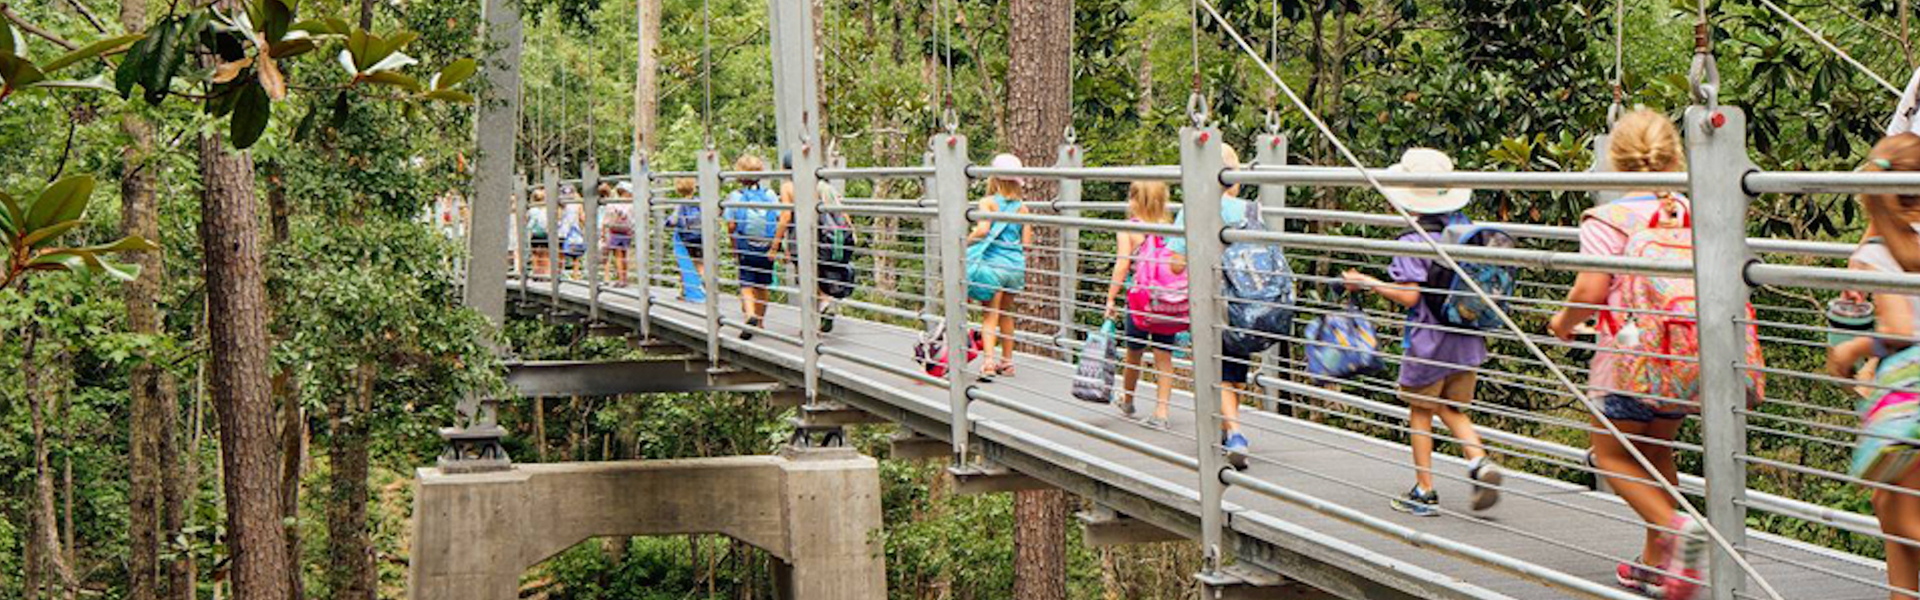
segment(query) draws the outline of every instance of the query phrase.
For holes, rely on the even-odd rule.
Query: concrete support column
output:
[[[452,475],[432,468],[418,470],[409,594],[415,600],[515,600],[523,571],[570,547],[594,537],[714,533],[727,535],[769,552],[783,563],[776,578],[782,597],[800,600],[885,599],[884,551],[876,535],[882,525],[877,462],[846,448],[794,450],[779,456],[519,465],[508,471]]]

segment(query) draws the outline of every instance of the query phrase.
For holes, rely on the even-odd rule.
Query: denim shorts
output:
[[[1684,419],[1688,414],[1684,412],[1659,411],[1643,400],[1620,394],[1608,394],[1602,400],[1602,412],[1605,417],[1616,422],[1624,421],[1628,422],[1649,423],[1658,420]]]

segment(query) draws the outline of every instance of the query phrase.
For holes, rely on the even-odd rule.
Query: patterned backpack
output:
[[[939,378],[945,377],[947,373],[948,359],[945,336],[945,319],[935,319],[929,322],[929,327],[922,332],[914,348],[915,357],[928,375]],[[984,348],[983,340],[978,330],[970,330],[966,359],[970,363]]]
[[[1319,378],[1348,379],[1361,375],[1378,374],[1385,372],[1385,362],[1377,353],[1378,339],[1374,325],[1360,309],[1353,298],[1349,297],[1345,301],[1348,307],[1342,312],[1330,314],[1309,322],[1303,335],[1309,342],[1306,348],[1308,373]]]
[[[1614,339],[1613,347],[1636,352],[1622,354],[1616,364],[1616,385],[1658,410],[1670,412],[1699,412],[1699,352],[1696,287],[1693,279],[1628,274],[1619,276],[1626,311],[1608,311],[1600,319],[1604,331]],[[1693,263],[1693,239],[1687,207],[1677,200],[1663,198],[1662,205],[1649,222],[1629,236],[1624,255],[1654,261]],[[1746,365],[1764,367],[1756,326],[1749,324],[1744,327]],[[1764,397],[1764,374],[1748,369],[1747,407],[1756,407]],[[1750,303],[1746,311],[1750,321],[1755,315]],[[1656,400],[1647,396],[1676,400],[1680,402]]]
[[[1128,306],[1134,325],[1151,334],[1175,334],[1188,329],[1189,302],[1188,297],[1188,276],[1184,273],[1173,273],[1172,266],[1174,255],[1163,237],[1158,235],[1148,235],[1133,255],[1132,287],[1128,293]]]
[[[1256,242],[1237,242],[1227,246],[1223,255],[1223,274],[1228,326],[1222,333],[1223,347],[1228,354],[1249,355],[1265,350],[1279,341],[1278,336],[1290,334],[1294,317],[1294,277],[1282,248],[1276,244]],[[1259,204],[1248,202],[1246,216],[1233,227],[1241,230],[1266,231],[1267,227],[1259,212]]]

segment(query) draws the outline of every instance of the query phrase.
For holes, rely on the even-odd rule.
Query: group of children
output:
[[[577,189],[571,183],[560,187],[559,223],[557,227],[549,222],[546,189],[536,187],[529,196],[529,205],[521,219],[514,219],[509,228],[509,250],[515,265],[523,264],[519,246],[521,223],[525,223],[530,246],[531,271],[534,277],[547,277],[553,272],[552,257],[548,249],[552,239],[557,237],[560,246],[561,268],[577,279],[584,270],[587,242],[584,203]],[[595,189],[602,202],[598,210],[599,243],[604,259],[602,278],[615,287],[625,287],[629,280],[629,257],[634,238],[634,224],[632,214],[633,191],[630,183],[624,181],[615,186],[602,182]]]
[[[1642,594],[1673,600],[1693,598],[1699,590],[1707,542],[1703,525],[1683,515],[1653,477],[1678,484],[1673,441],[1695,407],[1649,394],[1623,374],[1637,339],[1632,316],[1641,281],[1601,272],[1582,272],[1548,325],[1549,333],[1564,340],[1592,334],[1595,346],[1585,392],[1598,408],[1589,439],[1593,465],[1648,527],[1637,559],[1617,565],[1617,583]],[[1440,515],[1432,465],[1434,419],[1444,423],[1466,457],[1471,509],[1484,511],[1498,503],[1503,471],[1491,459],[1468,413],[1488,350],[1484,331],[1462,326],[1449,295],[1460,295],[1451,270],[1432,258],[1398,257],[1385,269],[1386,280],[1355,269],[1340,274],[1341,290],[1374,293],[1406,311],[1397,389],[1408,408],[1415,485],[1390,503],[1395,510],[1418,516]],[[1832,373],[1877,382],[1864,388],[1861,411],[1866,428],[1888,442],[1862,442],[1853,473],[1889,484],[1873,492],[1875,511],[1892,540],[1887,543],[1889,585],[1910,592],[1920,587],[1920,549],[1899,540],[1920,540],[1920,461],[1912,461],[1920,412],[1920,347],[1908,346],[1920,314],[1920,297],[1876,293],[1871,299],[1877,332],[1834,346],[1829,362]],[[1186,323],[1185,238],[1123,231],[1118,237],[1104,311],[1110,323],[1118,318],[1125,349],[1122,387],[1113,403],[1128,418],[1136,416],[1135,394],[1147,354],[1152,354],[1157,399],[1144,424],[1166,428],[1175,377],[1173,359]],[[967,298],[983,306],[981,378],[1014,377],[1014,297],[1026,288],[1026,254],[1034,232],[1017,221],[980,219],[966,232]],[[749,325],[739,336],[748,340],[762,324],[775,273],[792,255],[791,183],[775,195],[753,179],[740,179],[722,218],[738,259],[742,305]],[[1633,257],[1650,229],[1684,226],[1692,207],[1676,190],[1639,190],[1585,212],[1579,226],[1580,254]],[[1850,264],[1853,269],[1893,273],[1920,272],[1920,196],[1861,195],[1872,225]],[[1639,110],[1623,116],[1613,127],[1607,158],[1617,172],[1677,172],[1686,169],[1680,136],[1672,121],[1658,112]],[[1448,232],[1473,225],[1463,212],[1473,196],[1472,189],[1387,188],[1388,200],[1417,217],[1420,226],[1397,237],[1401,242],[1454,241]],[[1251,353],[1230,343],[1221,352],[1220,448],[1242,469],[1251,447],[1239,424],[1240,397],[1250,380]],[[1152,224],[1184,224],[1185,214],[1170,210],[1167,184],[1145,181],[1132,183],[1127,195],[1127,221]],[[1920,171],[1920,136],[1906,132],[1878,143],[1864,171]],[[1024,181],[1013,176],[989,178],[978,212],[1025,214]],[[850,255],[822,256],[820,284],[826,304],[851,293],[854,279]],[[1257,205],[1239,198],[1237,186],[1227,188],[1218,206],[1228,228],[1264,228]],[[696,258],[702,254],[698,207],[681,206],[668,223],[677,245]],[[1441,174],[1453,170],[1453,160],[1437,150],[1411,149],[1392,170]],[[1603,417],[1617,427],[1654,469],[1646,470],[1625,445],[1601,426]],[[842,214],[822,212],[822,230],[851,231]],[[734,165],[739,172],[764,170],[760,158],[744,155]],[[1018,158],[1003,153],[991,161],[995,168],[1020,167]],[[831,207],[839,194],[823,181],[818,196]],[[1223,147],[1223,163],[1231,169],[1241,164],[1232,147]],[[675,189],[683,199],[693,197],[692,181],[680,181]]]

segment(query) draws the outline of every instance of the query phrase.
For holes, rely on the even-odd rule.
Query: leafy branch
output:
[[[59,179],[41,190],[31,202],[22,203],[4,192],[0,192],[0,246],[4,246],[4,272],[0,272],[0,290],[9,289],[24,282],[29,274],[43,272],[74,272],[90,275],[103,274],[121,281],[129,281],[138,276],[139,266],[119,263],[106,256],[114,253],[156,250],[156,244],[139,236],[128,236],[105,244],[71,247],[58,245],[62,236],[83,224],[85,212],[90,202],[95,182],[91,176],[80,175]]]

